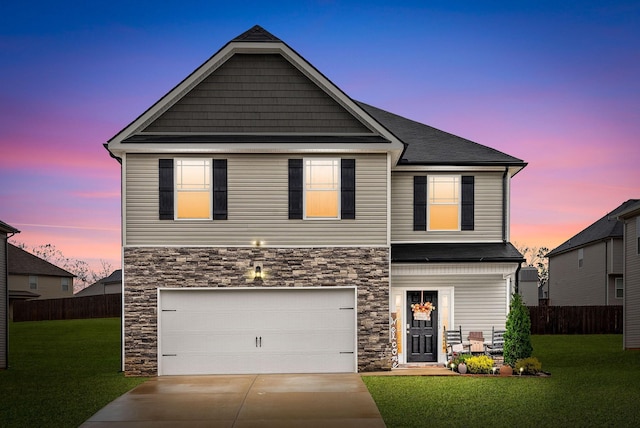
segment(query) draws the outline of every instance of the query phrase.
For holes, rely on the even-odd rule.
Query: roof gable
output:
[[[8,248],[8,274],[25,275],[41,275],[48,276],[71,277],[75,277],[75,275],[53,264],[9,243]]]
[[[173,134],[202,133],[214,134],[255,133],[278,134],[373,134],[365,124],[342,106],[325,91],[279,54],[247,54],[237,53],[231,57],[201,82],[190,90],[156,119],[139,133]]]
[[[234,152],[284,150],[268,139],[277,136],[299,136],[295,147],[287,141],[285,150],[319,152],[323,150],[318,144],[329,143],[324,150],[339,151],[359,150],[364,151],[391,152],[396,162],[404,147],[398,139],[289,46],[261,28],[256,26],[231,41],[135,120],[107,142],[108,151],[116,158],[127,152],[219,152],[225,150],[225,144],[236,144],[231,147]],[[245,95],[258,91],[257,87],[243,87],[251,84],[250,79],[264,79],[263,72],[270,79],[265,92],[257,95],[255,104],[234,106],[235,111],[229,112],[228,105],[238,102],[236,92],[225,92],[224,85]],[[204,100],[208,103],[214,98],[221,100],[223,104],[193,111],[193,104]],[[271,68],[254,67],[259,60],[265,61],[286,75],[280,76]],[[274,120],[273,110],[260,103],[277,107],[276,127],[268,127],[266,122]],[[174,115],[190,117],[189,122],[175,127]],[[242,63],[253,67],[237,70],[235,74],[227,72]],[[277,94],[293,90],[287,98],[289,105]],[[315,139],[313,148],[304,138],[310,136]],[[320,123],[329,119],[334,122],[329,126]],[[238,136],[251,138],[237,141]],[[345,141],[336,140],[336,137],[345,137]],[[252,123],[258,117],[260,123]],[[358,141],[349,141],[356,136]],[[311,100],[314,104],[304,105]]]
[[[625,202],[610,213],[604,216],[548,253],[546,257],[551,257],[592,243],[611,238],[622,238],[623,234],[623,223],[617,219],[618,214],[627,210],[632,206],[640,201],[637,199],[632,199]]]

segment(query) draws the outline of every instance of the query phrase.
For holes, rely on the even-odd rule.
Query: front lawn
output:
[[[533,336],[534,354],[542,363],[543,370],[553,373],[550,378],[521,377],[472,377],[468,376],[426,377],[398,376],[363,377],[388,427],[461,426],[524,427],[554,427],[569,426],[592,427],[640,427],[640,351],[622,351],[622,335],[564,335],[559,336]]]
[[[141,378],[125,378],[120,371],[120,318],[101,319],[10,323],[9,370],[0,370],[0,427],[77,427],[108,403],[145,380]]]

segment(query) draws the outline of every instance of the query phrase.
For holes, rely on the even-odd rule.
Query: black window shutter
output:
[[[289,193],[288,197],[289,211],[289,219],[303,219],[303,159],[289,159],[288,168],[288,179]]]
[[[414,220],[413,231],[427,231],[427,219],[426,221],[427,213],[427,176],[414,176],[414,200],[413,204],[414,212]]]
[[[228,193],[227,188],[227,159],[213,159],[213,220],[226,220],[228,216],[227,201],[227,197]]]
[[[474,230],[474,176],[462,176],[461,205],[461,230]]]
[[[355,219],[355,213],[356,209],[355,204],[355,195],[356,191],[355,186],[355,159],[341,159],[341,219]]]
[[[159,159],[159,220],[174,220],[174,180],[173,167],[174,163],[173,159]]]

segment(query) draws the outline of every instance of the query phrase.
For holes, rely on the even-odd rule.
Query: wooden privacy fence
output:
[[[531,321],[531,334],[621,334],[623,331],[623,306],[532,306],[527,309],[529,309]]]
[[[17,301],[13,303],[13,321],[30,321],[53,320],[80,319],[93,318],[120,317],[122,309],[122,298],[121,294],[104,294],[100,295],[56,299]]]

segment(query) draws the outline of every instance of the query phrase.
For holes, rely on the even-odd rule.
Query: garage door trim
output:
[[[271,291],[278,292],[305,293],[306,298],[309,294],[307,293],[319,292],[344,291],[349,290],[353,293],[350,307],[341,309],[353,309],[353,315],[351,328],[353,332],[353,337],[349,339],[349,335],[341,337],[345,339],[352,340],[353,358],[351,365],[353,368],[353,372],[357,372],[358,350],[357,300],[357,288],[353,286],[348,286],[344,287],[248,287],[215,288],[209,287],[163,287],[157,289],[157,349],[158,375],[164,375],[163,360],[163,332],[162,328],[163,318],[163,292],[165,296],[172,292],[187,292],[226,293],[249,293],[254,292],[267,293]],[[164,311],[171,311],[168,307]],[[169,368],[169,372],[173,371]]]

